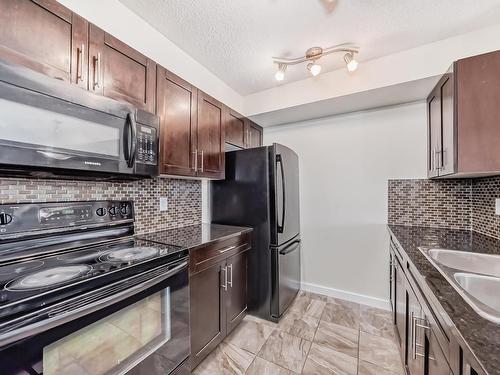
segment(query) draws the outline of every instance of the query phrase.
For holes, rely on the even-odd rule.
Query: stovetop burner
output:
[[[149,259],[158,256],[160,253],[160,249],[153,247],[137,246],[139,247],[133,247],[115,250],[108,253],[100,257],[101,260],[115,262],[134,262]]]
[[[22,263],[18,264],[14,264],[0,267],[0,275],[7,275],[14,276],[22,274],[29,271],[32,271],[41,267],[45,263],[42,261],[29,261]]]
[[[60,284],[62,284],[88,274],[92,269],[92,267],[88,265],[70,265],[64,266],[54,267],[35,272],[14,280],[6,285],[5,288],[12,291],[41,289],[54,286]]]

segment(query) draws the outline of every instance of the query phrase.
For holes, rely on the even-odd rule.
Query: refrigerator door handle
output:
[[[282,212],[281,223],[281,225],[279,220],[277,226],[278,233],[283,233],[284,231],[284,226],[286,210],[286,198],[285,181],[284,170],[282,157],[279,153],[276,156],[276,164],[280,163],[280,168],[282,184]]]
[[[279,254],[282,255],[286,255],[294,251],[299,247],[297,246],[293,246],[300,243],[302,241],[299,239],[297,240],[296,240],[291,243],[284,248],[279,251]]]

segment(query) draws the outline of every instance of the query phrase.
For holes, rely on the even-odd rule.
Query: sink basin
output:
[[[463,298],[480,316],[498,324],[500,321],[500,255],[477,253],[446,249],[428,248],[418,248],[424,255],[448,281],[453,287]]]
[[[500,278],[488,276],[466,273],[454,273],[454,279],[463,290],[465,295],[462,293],[463,296],[469,303],[479,314],[488,319],[500,323]]]
[[[439,249],[431,249],[427,251],[428,256],[438,263],[445,266],[453,269],[486,275],[500,277],[500,255],[496,255],[475,253],[453,250]]]

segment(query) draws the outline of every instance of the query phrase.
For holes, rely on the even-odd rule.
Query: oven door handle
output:
[[[33,336],[66,323],[77,319],[122,301],[142,291],[146,290],[163,281],[177,274],[187,267],[188,262],[184,261],[171,269],[136,285],[134,285],[119,292],[102,298],[98,298],[92,302],[87,302],[85,297],[100,291],[105,291],[111,287],[122,283],[126,280],[119,281],[96,290],[79,296],[72,299],[80,303],[77,307],[68,311],[64,309],[68,301],[60,303],[54,308],[54,305],[39,312],[31,318],[34,320],[42,314],[45,314],[48,318],[15,328],[4,333],[0,331],[0,347],[7,345],[28,337]],[[20,317],[21,322],[26,321],[26,317]]]

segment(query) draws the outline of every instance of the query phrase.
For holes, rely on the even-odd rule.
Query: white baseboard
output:
[[[387,300],[379,298],[337,289],[323,286],[311,283],[301,282],[301,289],[305,291],[324,295],[345,300],[378,308],[386,310],[390,310],[390,302]]]

